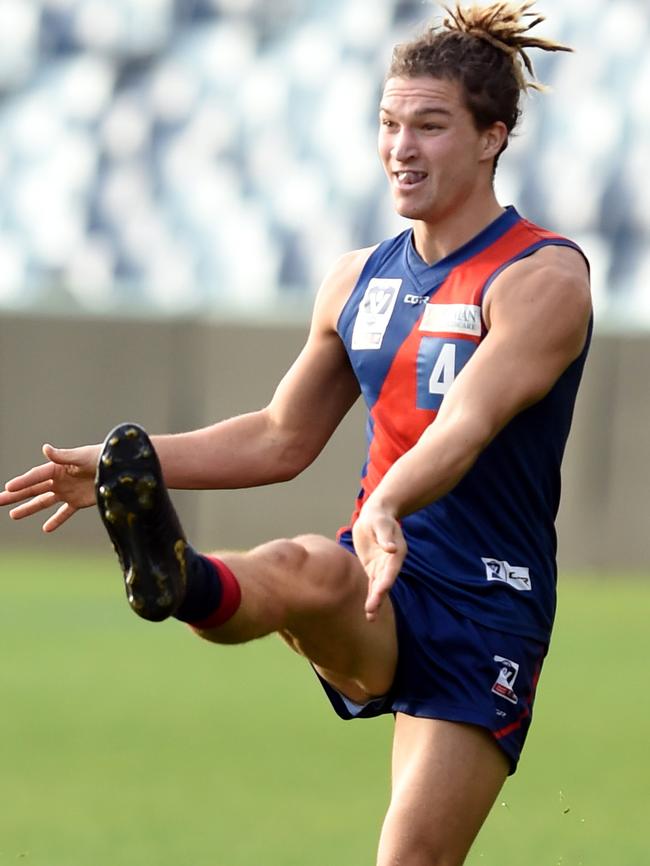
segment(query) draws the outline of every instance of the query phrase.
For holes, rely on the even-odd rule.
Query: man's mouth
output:
[[[413,186],[421,182],[427,178],[427,173],[425,172],[410,170],[400,171],[394,172],[394,176],[400,186],[408,187]]]

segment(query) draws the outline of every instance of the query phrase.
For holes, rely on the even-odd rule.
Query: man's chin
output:
[[[425,212],[423,208],[419,208],[413,204],[409,205],[404,203],[395,203],[395,210],[400,217],[410,220],[421,220],[423,217]]]

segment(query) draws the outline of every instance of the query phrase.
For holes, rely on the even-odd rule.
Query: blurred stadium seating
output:
[[[411,0],[13,0],[0,0],[0,307],[190,315],[208,309],[278,311],[306,308],[325,268],[340,251],[374,242],[399,229],[374,152],[376,103],[391,45],[438,8]],[[599,320],[650,326],[650,173],[650,55],[645,49],[650,32],[648,0],[539,0],[550,22],[539,31],[575,46],[577,55],[537,56],[537,74],[555,93],[530,97],[526,120],[497,172],[501,200],[516,203],[525,214],[581,241],[592,259]],[[625,321],[625,310],[634,311],[635,321]]]

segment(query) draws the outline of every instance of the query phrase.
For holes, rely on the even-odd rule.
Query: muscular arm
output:
[[[343,346],[335,333],[326,327],[320,317],[316,317],[305,347],[278,386],[269,405],[263,409],[225,420],[203,429],[171,436],[156,436],[153,440],[161,460],[167,484],[175,488],[213,489],[258,486],[291,479],[305,469],[318,455],[358,396],[358,387],[348,363]]]
[[[489,332],[447,393],[435,421],[426,429],[414,447],[395,462],[365,504],[355,530],[355,544],[361,557],[375,557],[378,572],[392,584],[406,549],[396,521],[446,494],[461,480],[487,445],[514,416],[543,397],[581,351],[585,342],[591,311],[587,270],[583,258],[570,248],[548,247],[508,268],[493,284],[486,299],[484,313]],[[384,589],[369,603],[371,616],[380,602]]]
[[[325,279],[318,293],[308,339],[302,351],[278,386],[269,405],[260,410],[229,419],[196,431],[176,435],[153,437],[169,487],[213,489],[258,486],[292,479],[314,461],[359,395],[359,389],[343,345],[336,331],[336,324],[342,306],[350,293],[369,254],[369,250],[360,250],[346,255],[337,262]]]
[[[336,331],[338,316],[371,251],[366,249],[344,255],[334,266],[326,277],[318,293],[308,339],[300,355],[280,383],[267,407],[188,433],[153,437],[169,487],[202,489],[231,488],[264,485],[294,477],[315,459],[358,396],[359,389],[344,348]],[[43,450],[48,461],[9,481],[0,495],[0,505],[13,505],[11,516],[17,520],[59,504],[57,512],[42,527],[48,532],[56,529],[79,509],[94,504],[93,480],[100,447],[95,445],[69,449],[56,449],[46,444]]]

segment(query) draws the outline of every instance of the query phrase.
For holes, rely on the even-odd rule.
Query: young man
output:
[[[66,450],[44,446],[48,462],[9,482],[0,499],[17,519],[60,505],[43,527],[50,532],[95,500],[121,560],[129,603],[138,614],[153,621],[175,616],[215,643],[238,643],[275,631],[311,661],[336,711],[344,718],[394,712],[393,795],[380,840],[377,866],[460,866],[507,775],[515,769],[530,721],[536,684],[549,641],[555,605],[555,518],[559,494],[559,469],[589,338],[591,314],[586,261],[572,242],[530,224],[496,201],[492,181],[496,163],[517,120],[519,95],[525,88],[526,45],[556,50],[562,47],[527,37],[526,9],[499,3],[485,9],[457,9],[442,27],[396,49],[381,100],[379,150],[398,213],[414,221],[412,229],[373,248],[350,253],[335,264],[318,293],[308,342],[266,408],[189,433],[150,438],[136,425],[120,425],[103,444]],[[370,411],[368,458],[352,523],[335,542],[316,535],[273,541],[246,553],[201,556],[188,545],[164,488],[236,488],[291,479],[314,460],[361,391]]]

